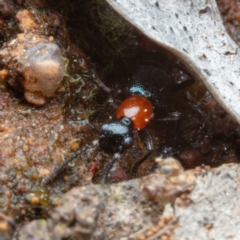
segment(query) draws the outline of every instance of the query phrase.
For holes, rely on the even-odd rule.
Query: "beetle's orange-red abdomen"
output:
[[[133,95],[124,100],[120,105],[117,110],[116,114],[118,118],[125,117],[123,116],[130,118],[133,122],[135,130],[136,129],[141,129],[145,127],[153,116],[153,107],[150,101],[146,98],[142,96],[138,95]]]

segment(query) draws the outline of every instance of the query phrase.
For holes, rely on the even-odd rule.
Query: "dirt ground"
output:
[[[156,199],[152,202],[138,189],[139,180],[135,180],[130,170],[134,162],[145,153],[144,143],[136,136],[134,146],[121,157],[109,174],[107,186],[94,185],[91,183],[99,183],[105,167],[112,157],[99,149],[94,141],[98,139],[98,130],[101,125],[114,117],[117,105],[124,94],[126,78],[130,75],[139,53],[151,50],[162,51],[129,25],[101,1],[72,1],[71,3],[39,0],[0,1],[0,67],[0,180],[1,184],[0,197],[0,231],[5,239],[38,239],[32,233],[38,231],[47,235],[39,235],[39,239],[51,239],[50,235],[54,233],[57,239],[75,238],[82,239],[124,239],[128,236],[133,239],[184,239],[184,226],[188,226],[192,215],[201,202],[203,211],[209,201],[219,201],[209,199],[215,191],[221,196],[217,189],[218,184],[226,185],[220,180],[225,179],[219,169],[223,169],[230,180],[236,182],[237,164],[227,165],[215,170],[209,170],[224,163],[239,163],[240,129],[221,108],[198,80],[190,87],[172,95],[168,99],[168,112],[180,112],[182,117],[179,122],[156,119],[151,122],[148,128],[154,142],[154,153],[138,170],[137,176],[142,177],[157,171],[155,158],[163,155],[176,157],[186,169],[191,169],[196,178],[197,189],[200,193],[181,194],[189,188],[184,188],[185,184],[174,185],[173,195],[164,194],[163,200],[156,205]],[[227,29],[234,40],[239,44],[239,1],[217,1]],[[204,230],[201,236],[196,235],[198,224],[191,228],[192,236],[199,236],[194,239],[218,239],[219,233],[212,226],[221,226],[222,217],[217,223],[215,214],[207,219],[200,216]],[[90,145],[88,149],[68,165],[62,173],[51,184],[43,185],[43,180],[60,164],[69,156],[86,145]],[[180,72],[179,61],[164,52],[171,70]],[[233,240],[237,233],[228,228],[225,233]],[[181,198],[171,207],[164,207],[166,202],[172,203],[179,194]],[[103,111],[99,111],[111,98],[114,102]],[[208,185],[214,187],[213,192],[204,185],[210,178],[214,180]],[[237,201],[234,191],[238,191],[235,187],[231,193]],[[69,190],[64,201],[60,198]],[[113,89],[109,93],[104,84]],[[194,222],[200,222],[196,213]],[[121,215],[125,209],[127,218]],[[154,197],[155,186],[150,195]],[[229,203],[228,197],[222,205]],[[235,214],[233,209],[227,215]],[[19,235],[19,229],[26,225]],[[205,197],[201,200],[201,190]],[[45,220],[30,222],[40,218]],[[133,206],[137,200],[139,205]],[[165,189],[160,191],[172,192]],[[116,185],[110,183],[121,182]],[[76,186],[83,188],[72,188]]]

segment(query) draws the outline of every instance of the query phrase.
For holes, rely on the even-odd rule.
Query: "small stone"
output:
[[[184,193],[182,194],[181,194],[180,198],[184,200],[188,198],[189,197],[188,194]]]
[[[42,177],[46,177],[50,174],[50,170],[45,168],[42,168],[40,171],[41,178]]]
[[[161,235],[161,240],[168,240],[169,239],[168,236],[164,235],[162,237]]]
[[[9,73],[8,71],[9,70],[3,69],[1,70],[0,71],[0,80],[5,80]]]
[[[225,234],[225,238],[234,238],[235,236],[236,235],[232,232],[228,232]]]
[[[192,167],[201,161],[201,153],[200,155],[199,151],[195,150],[186,150],[182,152],[179,156],[184,163],[184,165],[189,167],[190,168]]]
[[[26,145],[23,146],[23,151],[26,152],[30,151],[29,150],[29,147]]]
[[[206,165],[205,168],[206,171],[210,171],[211,169],[212,168],[208,165]]]
[[[165,221],[169,222],[170,221],[174,218],[173,217],[172,215],[167,215],[164,217]]]
[[[49,39],[50,42],[53,42],[54,41],[54,37],[52,36],[50,36]]]
[[[151,237],[153,234],[154,233],[150,230],[146,232],[146,236],[149,237]]]
[[[144,235],[138,235],[136,238],[136,240],[145,240],[146,238],[145,239]]]
[[[201,167],[200,166],[196,166],[198,167],[195,167],[195,171],[200,172],[201,171]]]
[[[36,181],[38,178],[38,174],[36,173],[32,173],[31,175],[31,179],[34,181]]]
[[[18,158],[14,158],[12,161],[14,165],[18,165],[20,161],[19,160]]]
[[[5,131],[5,127],[2,125],[0,125],[0,132],[4,132]]]
[[[19,22],[20,22],[19,26],[22,31],[27,30],[31,30],[37,27],[37,25],[34,20],[32,15],[31,14],[28,10],[21,10],[17,13],[16,17]]]
[[[22,215],[26,215],[26,211],[24,210],[22,210],[21,213]]]
[[[33,145],[34,141],[32,138],[28,138],[27,141],[29,145]]]
[[[28,91],[27,90],[24,94],[25,99],[29,102],[36,105],[44,105],[45,103],[45,99],[41,93],[32,92]]]
[[[171,158],[171,161],[164,163],[164,161],[160,163],[162,167],[159,169],[166,169],[168,165],[170,170],[167,175],[165,172],[160,171],[150,175],[142,178],[140,182],[140,187],[141,191],[145,193],[149,200],[154,200],[162,198],[169,198],[177,195],[182,192],[191,191],[194,187],[196,183],[196,179],[194,175],[191,171],[184,171],[177,161]]]
[[[4,231],[2,232],[7,231],[8,227],[8,225],[6,221],[0,221],[0,231]]]
[[[154,225],[151,229],[151,231],[155,234],[158,230]]]
[[[206,224],[205,227],[208,231],[209,230],[213,227],[212,224]]]
[[[75,140],[70,141],[70,146],[71,150],[75,151],[79,149],[79,143],[77,139],[73,139]]]
[[[65,69],[60,49],[55,42],[51,41],[46,37],[31,33],[23,33],[17,35],[17,38],[12,40],[8,43],[6,48],[3,48],[0,52],[0,57],[4,58],[4,61],[9,72],[9,78],[8,83],[17,90],[24,91],[25,99],[29,102],[36,105],[44,105],[46,97],[53,97],[55,93],[60,86],[64,76]]]
[[[39,197],[37,197],[37,196],[32,194],[30,197],[30,201],[31,205],[38,205],[40,201]]]
[[[162,220],[161,219],[158,223],[158,226],[161,228],[163,228],[165,225],[164,221]]]

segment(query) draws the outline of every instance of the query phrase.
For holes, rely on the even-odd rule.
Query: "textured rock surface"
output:
[[[119,239],[127,237],[130,239],[160,239],[164,236],[168,236],[168,239],[173,239],[184,240],[188,239],[205,240],[216,239],[220,240],[231,239],[239,239],[240,232],[238,227],[240,223],[240,219],[239,215],[240,211],[239,203],[240,199],[240,167],[236,164],[230,164],[208,171],[204,169],[195,171],[196,179],[196,186],[190,194],[183,193],[173,204],[164,205],[168,202],[173,202],[174,198],[167,198],[167,195],[163,195],[156,201],[150,201],[146,197],[140,190],[138,180],[134,180],[112,185],[100,186],[98,185],[72,189],[63,199],[61,206],[52,213],[52,219],[47,220],[49,236],[54,233],[60,239],[67,236],[74,236],[78,232],[78,239],[86,239],[79,233],[85,231],[89,239]],[[45,224],[40,225],[40,221],[28,224],[20,232],[20,239],[33,239],[30,237],[26,237],[32,226],[38,225],[43,230],[47,228]],[[40,237],[34,239],[44,239]]]
[[[220,240],[229,239],[239,239],[240,233],[239,225],[240,223],[240,208],[239,204],[240,198],[240,189],[239,185],[240,181],[240,167],[234,164],[232,165],[225,165],[214,170],[201,175],[197,179],[197,184],[195,190],[189,195],[192,202],[188,207],[184,207],[184,200],[178,199],[175,203],[174,210],[175,208],[175,216],[179,218],[179,227],[175,231],[176,239],[187,239],[190,235],[192,239],[216,239]]]

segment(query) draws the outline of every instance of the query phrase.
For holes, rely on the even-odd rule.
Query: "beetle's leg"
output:
[[[174,124],[172,131],[173,131],[175,136],[179,138],[180,140],[184,142],[184,139],[180,136],[179,131],[180,124],[182,123],[182,114],[179,112],[172,112],[168,113],[168,114],[166,118],[161,118],[156,120],[160,121],[164,121],[171,122]]]
[[[105,183],[107,179],[107,175],[108,177],[109,172],[111,169],[116,160],[118,160],[120,157],[120,153],[116,153],[114,154],[112,159],[105,168],[103,174],[101,181],[101,184],[105,184]]]
[[[170,117],[172,114],[173,118],[171,120],[171,116],[167,121],[175,121],[175,123],[172,129],[172,134],[173,132],[174,138],[173,138],[176,142],[178,141],[185,146],[187,146],[191,145],[191,143],[185,140],[183,136],[180,133],[180,128],[184,121],[184,115],[179,112],[172,112],[174,113],[170,113]],[[176,116],[175,120],[174,117],[174,116]],[[161,120],[160,118],[159,120]]]
[[[154,118],[151,120],[152,122],[155,121],[179,121],[179,120],[181,117],[181,113],[179,112],[171,112],[169,113],[168,113],[166,117],[162,118]]]
[[[175,137],[176,138],[178,138],[182,143],[183,144],[188,144],[189,146],[189,142],[188,142],[180,135],[179,130],[180,127],[182,123],[183,119],[182,113],[178,112],[171,112],[169,113],[168,113],[166,117],[162,118],[154,118],[151,120],[152,122],[155,121],[172,122],[170,121],[176,122],[172,130],[175,134],[174,133]]]
[[[89,145],[86,145],[83,147],[68,158],[60,165],[53,170],[54,171],[50,173],[47,177],[43,179],[42,184],[45,185],[46,185],[53,181],[63,170],[67,165],[70,162],[85,151],[89,148]]]
[[[152,138],[150,134],[146,129],[142,129],[139,133],[140,137],[146,145],[146,146],[148,153],[146,154],[140,159],[136,162],[134,164],[132,168],[132,170],[131,172],[133,176],[135,176],[137,172],[139,166],[152,154],[153,150],[153,143]]]

